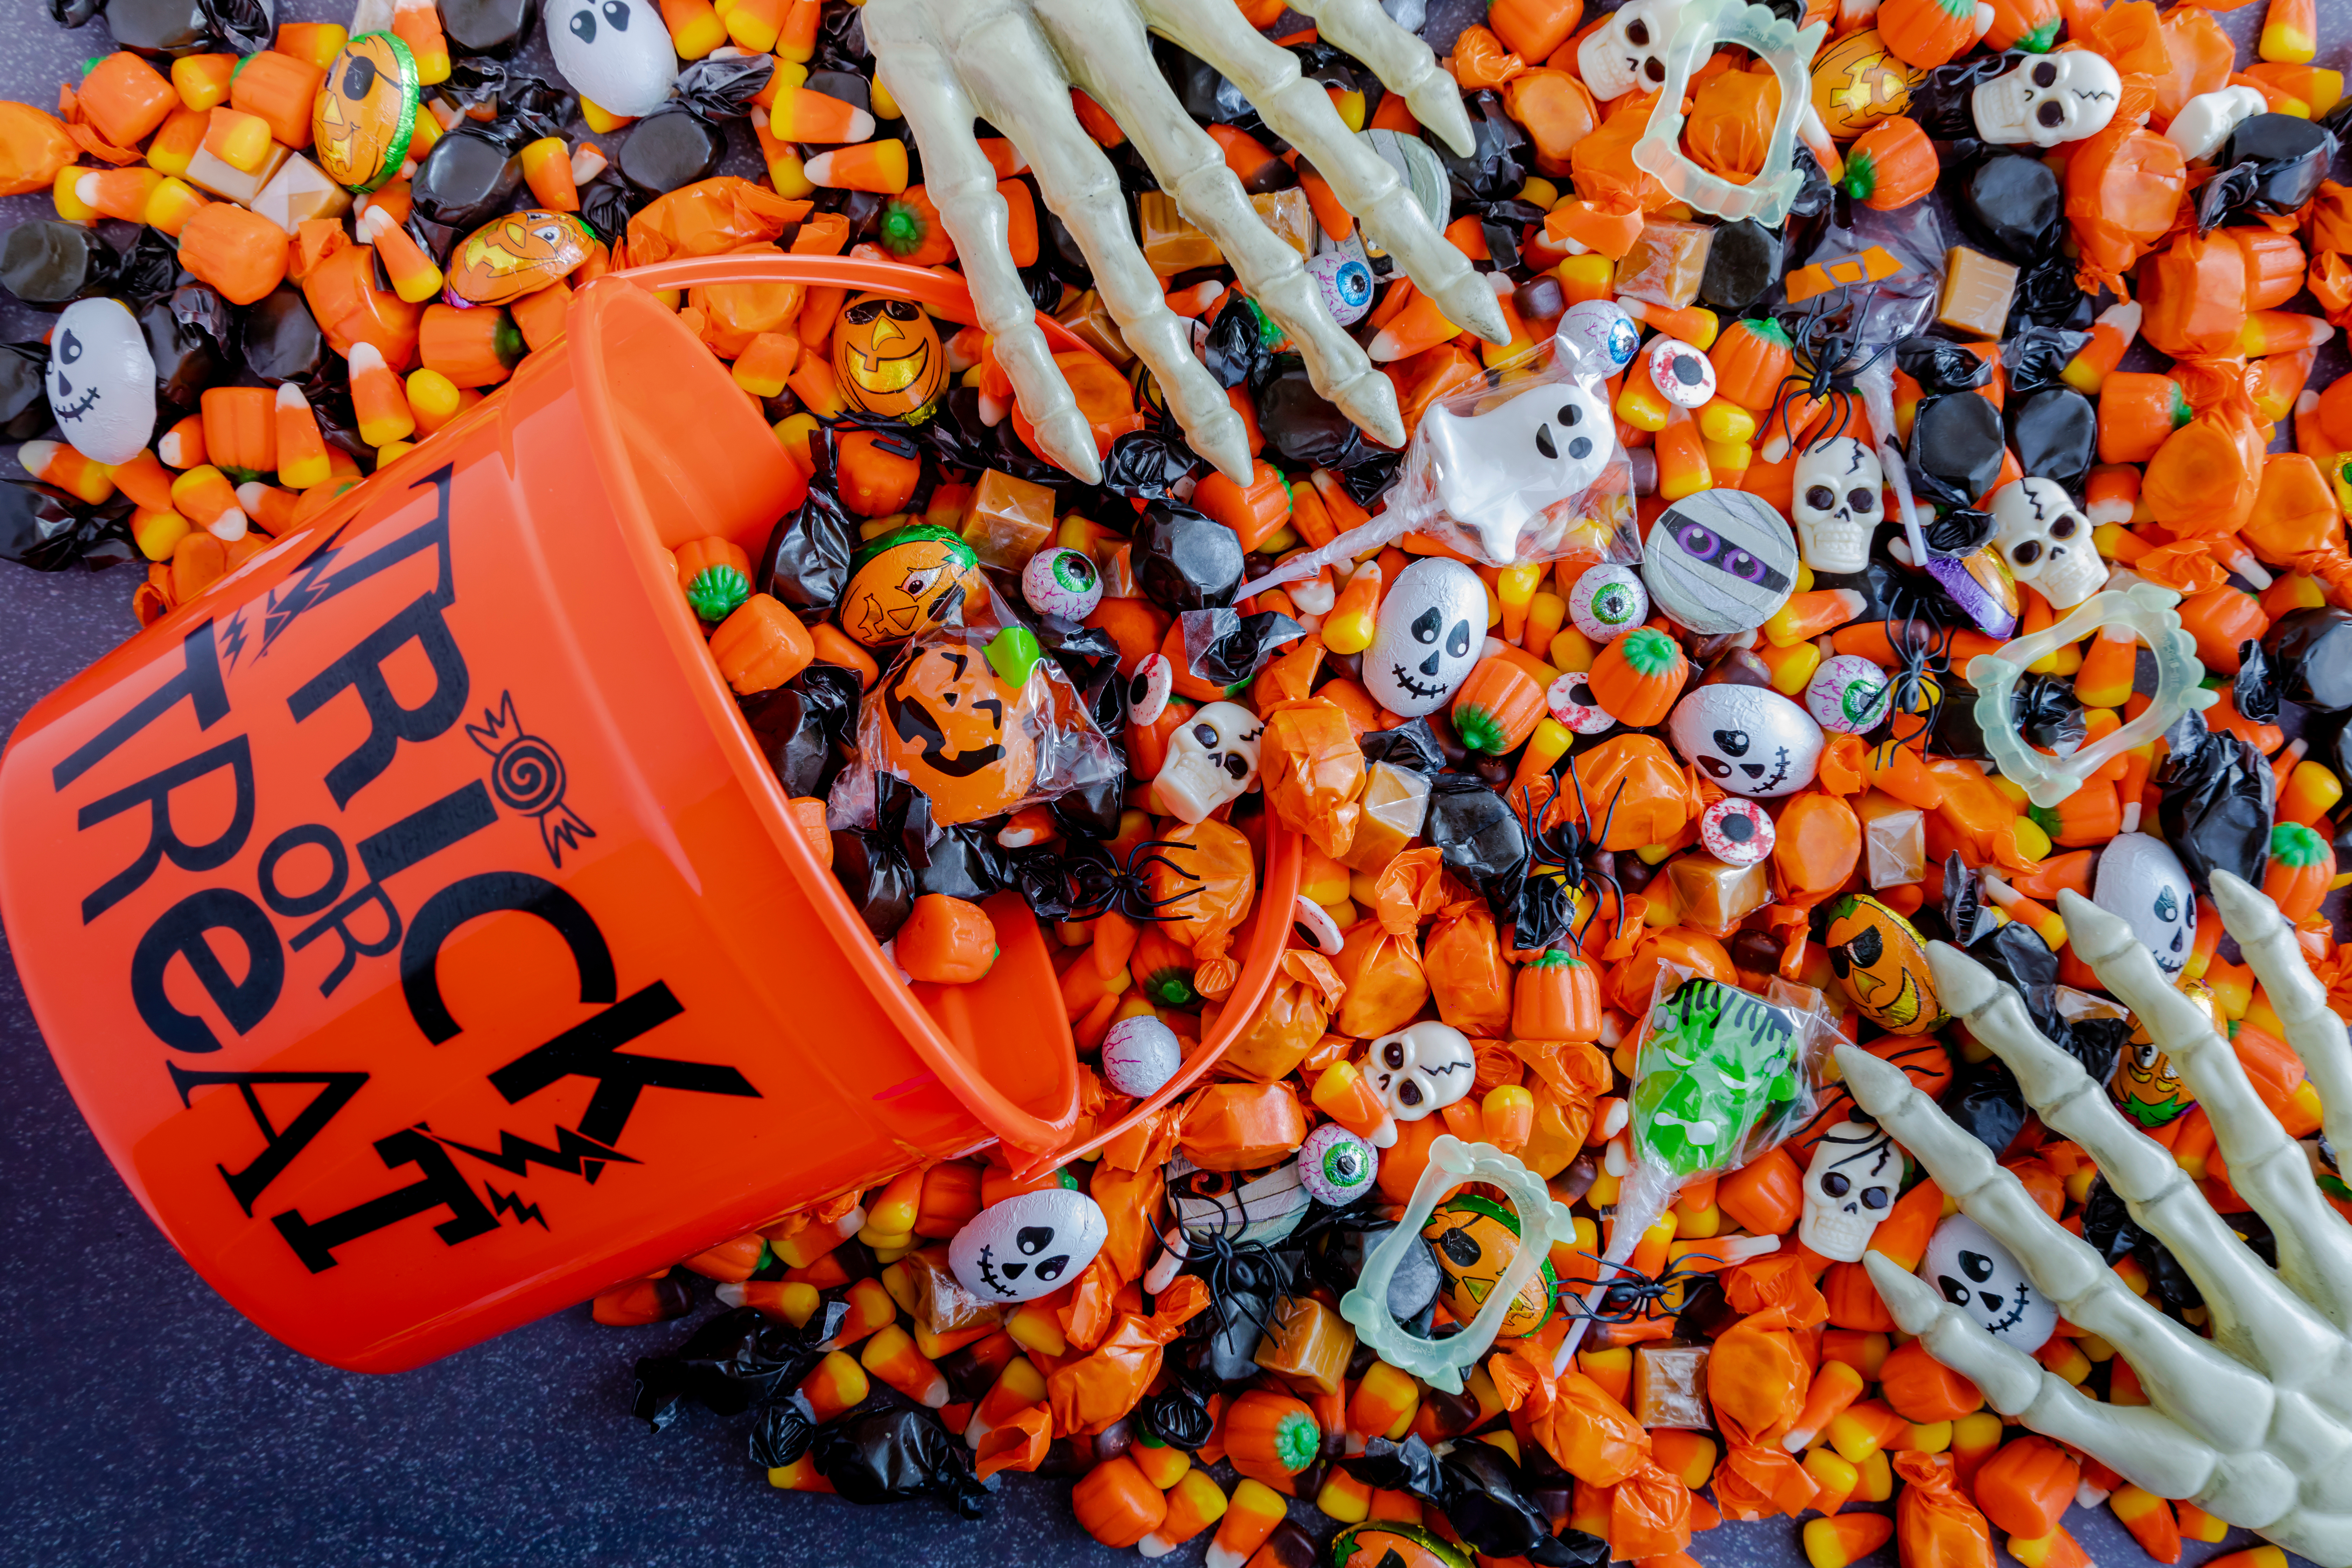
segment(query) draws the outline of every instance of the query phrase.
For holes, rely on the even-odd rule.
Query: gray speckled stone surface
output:
[[[961,1563],[1106,1564],[1136,1560],[1091,1542],[1068,1515],[1066,1483],[1013,1477],[989,1519],[967,1524],[933,1503],[864,1511],[834,1500],[775,1493],[744,1460],[743,1425],[696,1412],[657,1438],[626,1416],[632,1360],[681,1340],[680,1325],[613,1331],[572,1310],[421,1370],[388,1378],[343,1373],[300,1358],[254,1329],[200,1281],[146,1221],[82,1124],[30,1017],[12,963],[0,971],[0,1496],[7,1499],[0,1561],[31,1563],[787,1563],[798,1568],[900,1568]],[[128,634],[134,571],[48,576],[0,566],[0,729]],[[0,94],[51,104],[58,81],[109,46],[101,21],[77,34],[56,29],[36,0],[9,0],[0,28]],[[1727,1526],[1696,1538],[1695,1555],[1727,1568],[1784,1568],[1802,1563],[1794,1522]],[[2103,1564],[2145,1561],[2109,1512],[2075,1510],[2067,1524]],[[342,16],[349,7],[299,0],[279,5],[279,20]],[[0,226],[49,209],[45,197],[0,201]],[[41,330],[11,303],[0,324],[13,339]],[[2259,5],[2223,19],[2249,37]],[[1205,1537],[1171,1561],[1197,1563]],[[2323,35],[2344,7],[2323,5]],[[2192,1563],[2224,1549],[2191,1547]]]

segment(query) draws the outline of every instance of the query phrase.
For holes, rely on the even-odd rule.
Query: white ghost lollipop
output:
[[[612,117],[636,118],[649,113],[667,99],[677,76],[677,62],[662,15],[651,0],[558,0],[547,9],[546,24],[551,50],[557,70],[581,96]]]

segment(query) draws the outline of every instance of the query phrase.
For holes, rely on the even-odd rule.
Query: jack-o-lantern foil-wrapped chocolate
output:
[[[884,294],[869,293],[854,297],[844,309],[834,331],[834,366],[839,392],[849,405],[863,412],[913,420],[920,418],[947,386],[947,353],[930,317],[915,302]]]
[[[553,285],[585,263],[597,241],[583,223],[572,215],[527,209],[499,217],[470,233],[453,248],[446,273],[445,297],[451,304],[500,306]]]
[[[320,170],[336,184],[356,192],[373,192],[399,174],[414,136],[420,95],[419,69],[406,43],[390,32],[374,32],[352,37],[331,61],[315,99],[312,121],[313,142]]]

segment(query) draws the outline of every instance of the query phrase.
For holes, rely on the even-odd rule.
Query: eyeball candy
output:
[[[1163,655],[1154,653],[1146,658],[1129,679],[1129,719],[1131,723],[1147,728],[1155,723],[1164,711],[1172,692],[1172,663]]]
[[[1588,671],[1570,671],[1559,676],[1546,691],[1547,707],[1551,717],[1575,734],[1598,734],[1613,726],[1618,721],[1601,706],[1591,691]]]
[[[1706,404],[1716,395],[1717,380],[1713,366],[1706,355],[1689,344],[1662,336],[1648,349],[1647,368],[1653,382],[1666,401],[1692,411]]]
[[[1023,595],[1032,609],[1040,614],[1077,622],[1094,612],[1102,595],[1101,577],[1092,559],[1078,550],[1057,547],[1038,552],[1025,565],[1022,577]]]
[[[1812,677],[1805,690],[1805,706],[1810,714],[1826,731],[1860,735],[1874,728],[1885,720],[1892,707],[1892,683],[1886,672],[1870,659],[1855,655],[1837,655],[1822,662]]]
[[[1372,1189],[1380,1163],[1375,1151],[1362,1139],[1336,1122],[1322,1124],[1309,1133],[1300,1148],[1297,1162],[1300,1185],[1317,1201],[1331,1207],[1343,1207]]]
[[[127,462],[146,446],[156,417],[156,369],[144,332],[127,307],[112,299],[96,298],[73,302],[60,314],[54,329],[46,382],[49,407],[66,441],[92,462],[112,465]]]
[[[1046,1295],[1084,1270],[1107,1241],[1108,1223],[1101,1210],[1092,1198],[1071,1189],[1056,1187],[1013,1195],[988,1207],[960,1229],[950,1245],[950,1266],[958,1282],[986,1303],[1016,1303]]]
[[[1768,813],[1751,800],[1731,795],[1707,807],[1701,816],[1699,826],[1701,847],[1725,864],[1742,868],[1760,863],[1771,854],[1776,842],[1776,826]]]
[[[1802,789],[1813,780],[1824,742],[1822,731],[1796,703],[1769,689],[1725,684],[1696,688],[1683,697],[1668,720],[1668,734],[1676,752],[1727,791],[1752,797],[1774,797]]]
[[[1613,376],[1631,363],[1639,347],[1640,331],[1625,310],[1612,301],[1593,299],[1570,306],[1563,314],[1555,331],[1555,340],[1604,378]]]
[[[1307,946],[1328,956],[1338,956],[1344,947],[1344,940],[1337,923],[1327,910],[1302,892],[1295,897],[1293,921],[1294,934]]]
[[[1371,306],[1375,285],[1370,268],[1358,257],[1340,251],[1327,251],[1309,258],[1305,268],[1317,285],[1320,299],[1334,321],[1343,328],[1360,321]]]
[[[1588,637],[1599,642],[1609,642],[1646,622],[1650,598],[1637,573],[1624,565],[1604,564],[1590,568],[1575,581],[1569,597],[1569,609],[1574,626]]]
[[[1139,1015],[1117,1020],[1104,1036],[1099,1059],[1105,1077],[1118,1093],[1138,1099],[1147,1098],[1166,1085],[1181,1068],[1182,1057],[1181,1043],[1174,1032],[1154,1016]]]

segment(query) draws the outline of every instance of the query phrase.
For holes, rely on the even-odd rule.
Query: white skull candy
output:
[[[1755,798],[1768,798],[1792,794],[1812,783],[1825,742],[1822,729],[1802,707],[1769,689],[1725,683],[1696,688],[1682,697],[1668,720],[1668,735],[1676,752],[1726,792]]]
[[[2007,1344],[2031,1353],[2048,1341],[2057,1323],[2057,1307],[2027,1279],[2013,1255],[1974,1220],[1958,1213],[1942,1220],[1931,1236],[1918,1274],[1958,1310]]]
[[[1798,456],[1793,470],[1792,510],[1803,562],[1817,572],[1858,573],[1867,565],[1869,542],[1882,516],[1881,493],[1885,479],[1881,461],[1870,447],[1849,436],[1813,442]]]
[[[2106,582],[2107,571],[2092,542],[2092,525],[2061,485],[2051,479],[2029,477],[2001,487],[1992,497],[1990,509],[1998,524],[1996,545],[2016,579],[2035,588],[2054,611],[2063,613],[2088,600]]]
[[[1577,58],[1580,75],[1596,100],[1608,101],[1633,90],[1654,91],[1662,87],[1667,72],[1663,56],[1676,29],[1685,0],[1633,0],[1615,12],[1579,47]]]
[[[2044,55],[2023,55],[2015,68],[1975,89],[1970,99],[1971,116],[1980,137],[1988,142],[2050,148],[2092,136],[2107,125],[2119,103],[2121,82],[2116,68],[2099,55],[2079,48]]]
[[[1836,1261],[1859,1262],[1895,1198],[1902,1175],[1902,1161],[1890,1137],[1874,1125],[1847,1121],[1830,1127],[1816,1148],[1804,1177],[1800,1241],[1815,1254]]]
[[[2197,163],[2215,155],[2240,122],[2267,110],[2267,102],[2256,89],[2242,86],[2231,86],[2192,97],[2167,126],[2163,135],[2179,148],[2186,162]]]
[[[1485,587],[1476,574],[1458,561],[1431,556],[1406,566],[1381,605],[1374,638],[1361,658],[1361,679],[1372,697],[1390,711],[1407,718],[1428,714],[1445,705],[1467,677],[1484,650],[1486,619]]]
[[[1219,701],[1201,707],[1170,736],[1163,765],[1154,779],[1154,795],[1161,809],[1189,824],[1198,824],[1221,805],[1236,798],[1257,780],[1264,723],[1256,714],[1234,703]]]
[[[546,10],[546,28],[551,54],[559,72],[577,92],[611,115],[633,119],[648,114],[668,99],[677,73],[677,62],[667,27],[654,0],[560,0]]]
[[[1469,1094],[1476,1071],[1475,1053],[1463,1033],[1440,1022],[1423,1021],[1374,1040],[1366,1064],[1373,1089],[1398,1121],[1416,1121]]]
[[[1614,449],[1613,422],[1608,409],[1574,383],[1544,384],[1471,415],[1437,406],[1423,419],[1416,438],[1428,452],[1437,504],[1478,540],[1486,556],[1499,564],[1516,560],[1522,534],[1554,503],[1581,494],[1600,477]]]

